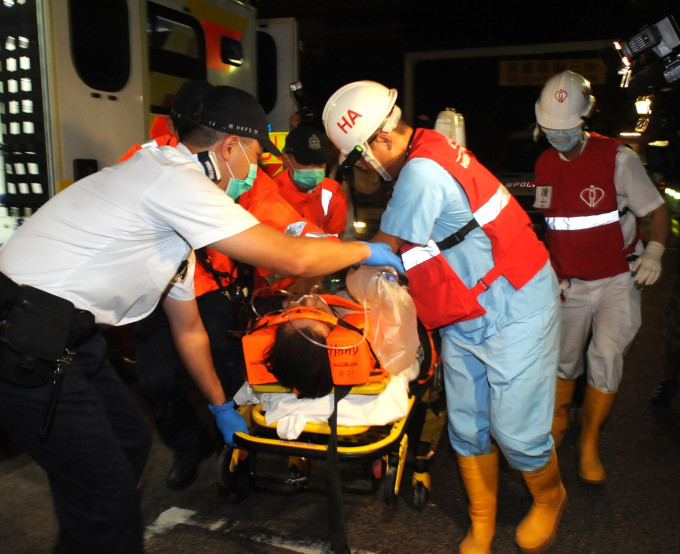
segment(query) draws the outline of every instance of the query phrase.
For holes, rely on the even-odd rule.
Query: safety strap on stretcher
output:
[[[342,492],[338,451],[337,419],[338,403],[349,394],[351,387],[347,385],[335,386],[333,411],[328,421],[331,428],[327,453],[327,460],[329,472],[329,521],[333,553],[351,553],[346,535],[344,512],[342,498]]]

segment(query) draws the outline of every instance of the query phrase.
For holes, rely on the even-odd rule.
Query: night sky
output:
[[[260,17],[294,17],[298,22],[300,44],[300,78],[315,109],[320,112],[329,96],[342,85],[360,79],[374,80],[401,91],[399,102],[404,100],[404,53],[436,50],[473,49],[519,45],[602,40],[628,40],[642,28],[672,14],[680,23],[680,9],[677,1],[638,0],[573,2],[481,2],[381,0],[258,0],[252,3],[257,7]],[[497,81],[498,70],[476,60],[450,65],[427,62],[419,65],[416,74],[415,115],[425,115],[433,119],[444,107],[454,107],[465,116],[469,147],[487,164],[497,163],[510,133],[526,133],[534,123],[533,106],[542,85],[498,88]],[[594,86],[602,132],[618,132],[613,121],[620,127],[634,124],[636,116],[631,99],[641,91],[620,91],[616,82],[607,88]],[[613,69],[608,81],[618,80]]]

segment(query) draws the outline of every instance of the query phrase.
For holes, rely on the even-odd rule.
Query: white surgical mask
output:
[[[544,129],[548,142],[558,151],[563,153],[568,152],[583,140],[585,134],[581,126],[572,129],[560,130]]]

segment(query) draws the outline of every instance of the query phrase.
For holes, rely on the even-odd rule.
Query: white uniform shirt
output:
[[[205,176],[199,163],[189,160],[190,151],[181,144],[177,147],[144,148],[128,161],[106,168],[75,183],[52,198],[21,226],[0,251],[0,270],[19,284],[27,284],[70,300],[76,307],[94,312],[97,323],[120,325],[142,319],[154,309],[164,291],[170,286],[169,296],[181,300],[193,299],[193,266],[182,282],[169,285],[183,260],[188,258],[192,248],[199,248],[243,231],[257,224],[257,219],[232,201],[224,192]]]
[[[617,201],[619,212],[627,208],[631,211],[622,215],[620,220],[624,237],[624,245],[630,245],[637,233],[637,225],[636,218],[644,217],[664,203],[663,198],[649,177],[647,172],[637,154],[627,147],[619,147],[617,153],[614,178],[617,195]],[[636,251],[639,255],[644,249],[643,243],[639,241],[636,246]]]

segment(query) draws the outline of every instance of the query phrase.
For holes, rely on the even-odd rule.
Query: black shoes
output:
[[[174,462],[166,478],[166,483],[169,488],[175,491],[182,491],[191,485],[196,479],[198,473],[198,469],[202,461],[207,458],[215,452],[215,448],[212,442],[204,442],[198,450],[191,452],[180,452],[176,453]]]
[[[666,407],[671,404],[676,394],[678,386],[678,383],[676,379],[663,379],[659,384],[651,399],[652,403],[658,406],[662,406]]]

